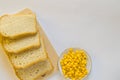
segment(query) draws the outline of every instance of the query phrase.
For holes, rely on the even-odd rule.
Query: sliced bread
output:
[[[43,77],[49,73],[53,70],[53,67],[50,61],[49,60],[48,58],[47,60],[46,60],[42,62],[40,62],[27,68],[21,69],[16,69],[16,74],[20,79],[21,80],[34,80],[40,77]]]
[[[25,37],[25,35],[29,35],[37,33],[36,24],[36,16],[32,14],[27,14],[29,15],[25,14],[27,15],[3,15],[0,19],[0,32],[2,36],[7,37],[14,39],[24,35]]]
[[[29,49],[29,50],[19,53],[21,54],[16,54],[8,53],[8,55],[12,63],[15,68],[25,68],[34,64],[38,62],[43,61],[47,59],[47,52],[46,54],[43,41],[42,37],[40,40],[41,46],[38,48]]]
[[[6,51],[6,52],[11,53],[16,53],[17,54],[31,48],[35,48],[40,46],[40,36],[39,32],[36,34],[31,36],[23,37],[19,39],[13,39],[3,38],[2,42],[3,40],[2,44],[3,42],[3,46]]]

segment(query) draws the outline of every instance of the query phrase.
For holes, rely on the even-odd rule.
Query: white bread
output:
[[[30,36],[19,38],[21,39],[13,39],[3,38],[2,42],[3,44],[3,46],[6,51],[6,52],[11,53],[16,53],[17,54],[31,48],[35,48],[40,46],[40,36],[39,32],[35,35]]]
[[[15,51],[12,49],[12,50],[10,50],[11,53],[8,53],[8,50],[6,50],[7,51],[7,53],[6,53],[8,55],[8,58],[9,58],[13,66],[14,69],[16,73],[17,76],[19,77],[20,80],[34,80],[37,79],[38,77],[45,77],[45,75],[46,75],[49,73],[53,70],[53,66],[52,65],[48,58],[46,60],[43,61],[38,59],[38,57],[36,57],[36,55],[33,54],[33,55],[29,55],[32,50],[36,49],[37,50],[38,48],[33,46],[33,44],[32,47],[28,47],[28,48],[22,48],[22,47],[20,47],[21,49],[17,48],[19,50]],[[21,37],[23,37],[24,36],[25,40],[29,40],[29,39],[27,39],[28,37],[25,36],[27,36],[30,35],[31,36],[31,33],[32,35],[35,34],[36,32],[34,33],[27,31],[26,32],[23,31],[24,33],[21,33],[22,31],[20,33],[17,33],[17,34],[16,33],[15,34],[14,33],[6,35],[6,33],[5,34],[4,33],[2,33],[3,30],[0,30],[0,32],[2,34],[2,36],[4,36],[4,37],[8,37],[7,39],[6,38],[3,38],[2,42],[3,42],[4,48],[5,49],[5,46],[7,42],[7,45],[12,43],[13,44],[13,43],[17,45],[16,43],[17,42],[17,43],[21,43],[23,45],[24,40],[23,42],[21,42],[21,39],[23,39]],[[24,13],[24,12],[20,12],[14,15],[14,16],[24,15],[24,16],[29,14],[30,15],[33,14],[32,11],[31,12],[27,13],[26,12]],[[16,61],[19,61],[21,59],[21,61],[23,61],[23,64],[25,63],[25,65],[23,66],[23,65],[21,66],[17,64],[17,66],[15,67],[16,63],[14,62],[16,60]],[[32,57],[31,60],[29,61],[30,63],[27,64],[27,60],[29,60],[31,56]],[[42,47],[42,43],[41,43],[41,46],[40,46],[40,44],[39,45],[40,47]],[[25,62],[22,60],[27,59]],[[15,53],[21,53],[21,54],[15,54]],[[33,61],[33,55],[35,56]],[[23,56],[26,57],[23,59],[23,57],[20,56]],[[17,55],[17,59],[16,59],[16,55]],[[9,45],[9,48],[11,49]],[[8,55],[8,54],[11,54],[11,55]],[[18,56],[19,56],[19,59],[18,59]],[[35,60],[35,57],[36,57],[36,60]],[[13,29],[12,31],[14,31]],[[8,38],[10,38],[9,40]],[[18,38],[20,39],[18,40]],[[13,41],[13,39],[15,40]],[[5,40],[4,42],[3,40]],[[31,51],[29,51],[30,49]],[[27,58],[29,56],[29,58]],[[15,63],[14,65],[13,63]],[[24,30],[24,28],[23,29]],[[16,41],[14,42],[14,41]],[[13,48],[15,48],[13,47]],[[28,49],[28,48],[30,48]],[[26,54],[24,55],[24,54]],[[29,11],[29,10],[28,10]],[[3,16],[4,17],[4,16]],[[2,18],[1,18],[2,19]],[[17,24],[18,25],[18,24]],[[29,28],[28,28],[29,29]],[[8,29],[9,30],[9,29]],[[6,31],[6,30],[5,30]],[[28,32],[29,32],[29,33]],[[20,37],[20,38],[19,37]],[[11,39],[12,39],[12,40]],[[33,40],[34,41],[34,40]],[[39,40],[40,41],[40,40]],[[19,41],[20,41],[20,42]],[[40,43],[40,42],[39,42]],[[25,44],[26,44],[26,43]],[[31,43],[30,43],[31,44]],[[38,44],[38,43],[37,43]],[[36,44],[35,44],[36,45]],[[14,45],[13,45],[14,46]],[[27,52],[28,51],[28,52]],[[28,53],[29,52],[29,53]],[[12,56],[11,55],[12,55]],[[11,56],[11,57],[10,57]],[[20,58],[21,57],[21,58]],[[40,58],[41,59],[41,58]],[[13,60],[14,59],[14,60]],[[12,61],[13,60],[13,61]],[[38,61],[37,61],[38,60]],[[41,79],[40,80],[41,80]]]
[[[19,54],[8,53],[10,60],[15,68],[25,68],[29,66],[33,65],[38,62],[43,61],[47,59],[47,53],[45,51],[43,40],[41,37],[40,42],[41,46],[38,48],[29,49],[29,50],[22,52]]]
[[[40,77],[44,77],[44,76],[48,74],[46,73],[50,73],[53,69],[53,67],[50,61],[49,60],[48,58],[47,60],[46,60],[42,62],[40,62],[27,68],[21,69],[17,69],[15,70],[16,74],[20,79],[21,80],[34,80]]]
[[[3,15],[0,19],[0,32],[2,36],[7,37],[14,39],[24,35],[24,36],[27,35],[31,35],[37,33],[36,24],[36,16],[32,14],[24,15],[18,15],[14,14],[16,15]]]

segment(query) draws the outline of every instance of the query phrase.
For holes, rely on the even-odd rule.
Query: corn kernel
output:
[[[73,50],[73,48],[70,48],[69,51],[72,52]]]

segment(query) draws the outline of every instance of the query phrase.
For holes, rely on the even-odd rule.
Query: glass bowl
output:
[[[87,58],[87,66],[86,67],[88,71],[88,74],[81,79],[79,80],[84,80],[88,79],[88,77],[91,71],[92,66],[92,62],[90,57],[88,53],[83,49],[81,50],[84,50],[86,52]],[[63,73],[62,72],[61,65],[60,64],[60,60],[64,57],[62,56],[68,52],[70,48],[66,49],[65,49],[60,56],[58,62],[58,67],[61,74],[64,80],[70,80],[70,78],[65,78]],[[78,48],[73,48],[72,47],[73,51],[80,50],[82,49]]]

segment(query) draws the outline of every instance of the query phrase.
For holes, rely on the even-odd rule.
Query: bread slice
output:
[[[24,35],[24,36],[27,35],[31,35],[37,33],[36,24],[36,16],[32,14],[24,15],[20,14],[22,15],[18,15],[14,14],[16,15],[5,15],[0,18],[0,32],[2,36],[7,37],[14,39]]]
[[[21,54],[16,54],[8,53],[8,57],[9,55],[10,60],[15,68],[25,68],[34,64],[38,62],[43,61],[47,59],[47,52],[46,54],[43,41],[42,37],[40,40],[41,46],[38,48],[29,49],[29,50],[19,53]]]
[[[42,62],[40,62],[27,68],[21,69],[16,69],[16,74],[20,79],[21,80],[34,80],[38,78],[39,77],[43,77],[49,73],[53,70],[53,67],[50,61],[49,60],[48,58],[47,60],[46,60]]]
[[[3,40],[2,44],[3,42],[3,46],[6,51],[6,52],[11,53],[16,53],[17,54],[31,48],[35,48],[40,46],[40,36],[39,32],[35,35],[30,36],[19,38],[21,39],[13,39],[3,38],[2,42]]]

